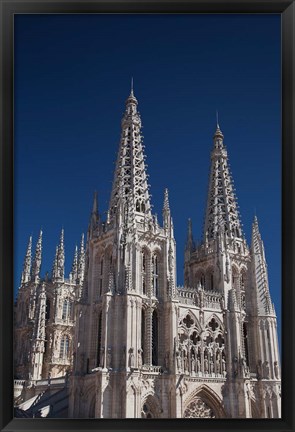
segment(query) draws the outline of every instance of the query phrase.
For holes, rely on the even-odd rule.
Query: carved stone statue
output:
[[[222,358],[221,363],[221,370],[223,374],[226,370],[226,362],[224,358]]]
[[[130,348],[129,353],[129,366],[130,368],[134,368],[135,366],[135,362],[134,349],[132,348]]]
[[[180,372],[182,368],[181,367],[181,359],[180,354],[177,350],[176,353],[176,363],[178,372]]]
[[[183,356],[184,368],[184,372],[188,372],[188,359],[185,351],[184,350]]]
[[[194,372],[195,372],[195,369],[196,363],[194,354],[192,354],[191,365],[191,371]]]
[[[268,361],[265,361],[263,364],[263,378],[268,379],[270,378],[270,370]]]
[[[196,366],[197,372],[200,372],[201,369],[201,365],[199,357],[197,357]]]
[[[204,361],[204,372],[207,373],[208,373],[208,369],[209,365],[208,364],[208,360],[207,356],[205,356]]]

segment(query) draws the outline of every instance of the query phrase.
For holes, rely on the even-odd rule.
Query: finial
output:
[[[217,129],[220,129],[219,125],[218,110],[216,110],[216,121]]]
[[[131,79],[131,96],[134,96],[133,87],[133,76]]]

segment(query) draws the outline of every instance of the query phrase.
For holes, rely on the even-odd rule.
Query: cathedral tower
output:
[[[95,200],[88,232],[86,251],[88,267],[82,294],[82,300],[78,307],[78,317],[74,375],[71,382],[70,416],[78,412],[80,417],[136,417],[158,415],[163,407],[159,397],[148,391],[150,385],[164,386],[163,371],[172,369],[173,359],[169,357],[173,340],[172,330],[175,326],[175,320],[171,314],[171,303],[175,294],[176,272],[175,259],[176,255],[172,221],[167,189],[164,194],[163,217],[163,227],[160,226],[156,216],[152,215],[141,128],[141,119],[138,110],[138,102],[131,88],[121,125],[121,136],[108,213],[106,222],[102,222],[97,214]],[[148,407],[144,412],[143,405]]]

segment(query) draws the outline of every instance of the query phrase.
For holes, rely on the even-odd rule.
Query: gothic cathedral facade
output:
[[[184,288],[176,285],[176,245],[168,194],[165,189],[162,226],[151,210],[151,199],[147,177],[138,103],[132,88],[122,121],[121,138],[108,213],[104,222],[99,215],[95,196],[84,251],[84,238],[75,254],[69,279],[64,276],[64,236],[62,232],[51,275],[40,278],[42,232],[37,243],[34,261],[31,266],[32,242],[30,238],[15,310],[15,372],[18,384],[30,388],[45,379],[67,376],[68,417],[84,418],[279,418],[281,414],[281,387],[276,315],[269,291],[264,248],[256,216],[253,223],[251,247],[248,246],[243,233],[222,133],[218,124],[213,139],[210,176],[203,239],[200,245],[195,244],[189,219],[184,266]]]

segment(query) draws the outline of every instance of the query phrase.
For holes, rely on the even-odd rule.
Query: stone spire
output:
[[[56,246],[55,258],[54,259],[52,271],[52,279],[55,280],[58,278],[58,246]]]
[[[171,215],[169,201],[168,189],[166,187],[164,193],[163,213],[163,225],[165,229],[168,229],[170,223],[170,219]]]
[[[253,270],[256,288],[257,297],[258,315],[262,316],[268,314],[273,314],[274,312],[269,291],[268,277],[267,270],[267,266],[265,257],[264,246],[259,229],[257,217],[255,216],[252,228],[251,255],[253,266]]]
[[[60,237],[60,241],[59,245],[57,249],[57,253],[55,261],[55,279],[61,282],[64,281],[65,264],[65,260],[64,241],[64,229],[62,229]]]
[[[239,212],[232,179],[229,167],[227,152],[223,142],[224,137],[221,131],[218,123],[213,139],[214,145],[211,155],[211,168],[208,193],[204,229],[204,241],[212,241],[217,235],[221,226],[229,237],[234,238],[244,239],[241,225]]]
[[[30,281],[31,268],[32,250],[32,236],[30,236],[28,244],[27,251],[25,257],[23,266],[23,270],[21,280],[21,284],[23,284],[29,281]]]
[[[99,220],[98,207],[97,191],[95,191],[94,194],[93,205],[90,217],[89,227],[88,230],[88,234],[89,238],[92,238],[93,234],[98,227]]]
[[[42,230],[40,230],[40,232],[38,240],[36,246],[35,255],[32,267],[32,279],[34,282],[38,282],[40,278],[40,272],[42,257]]]
[[[80,247],[78,263],[77,277],[80,285],[82,285],[84,280],[85,268],[85,259],[84,240],[84,234],[82,234]]]
[[[186,251],[190,253],[193,252],[195,245],[193,237],[192,228],[192,222],[190,218],[188,220],[187,234],[186,245]]]
[[[141,120],[140,115],[137,109],[138,102],[134,95],[133,88],[131,88],[131,92],[126,101],[126,109],[121,124],[121,138],[114,177],[110,202],[109,211],[110,222],[112,222],[119,213],[125,221],[133,219],[136,214],[143,214],[151,216],[150,199],[148,187],[145,160],[141,131]],[[130,215],[133,215],[131,219]]]
[[[71,277],[72,281],[76,282],[78,275],[78,247],[76,244],[75,249],[74,257],[73,261],[71,273]]]

